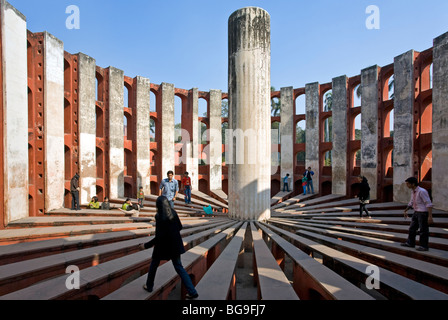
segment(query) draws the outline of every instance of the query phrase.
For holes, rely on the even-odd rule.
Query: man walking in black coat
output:
[[[171,208],[170,203],[166,197],[161,196],[156,200],[157,212],[155,217],[156,221],[156,228],[155,237],[148,243],[140,245],[141,250],[154,247],[151,264],[149,269],[147,281],[143,289],[149,292],[152,292],[157,269],[161,261],[167,261],[171,260],[176,271],[179,275],[187,290],[187,299],[194,299],[199,296],[188,274],[181,264],[181,255],[185,253],[185,249],[183,243],[180,233],[183,227],[175,210]]]

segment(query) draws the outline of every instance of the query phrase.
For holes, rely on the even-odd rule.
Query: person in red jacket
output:
[[[181,181],[182,189],[184,191],[185,195],[185,203],[187,204],[191,204],[191,179],[188,172],[187,171],[184,175],[184,176]]]

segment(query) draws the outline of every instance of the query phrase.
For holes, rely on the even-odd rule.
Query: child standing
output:
[[[304,193],[302,194],[306,195],[308,180],[305,174],[302,179],[302,185]]]
[[[140,187],[139,190],[137,197],[138,199],[138,205],[141,207],[139,208],[144,208],[143,202],[145,197],[144,190],[143,192],[143,187]]]
[[[184,190],[185,196],[185,203],[187,204],[191,204],[191,179],[188,172],[187,171],[184,175],[184,176],[181,181],[183,192]]]

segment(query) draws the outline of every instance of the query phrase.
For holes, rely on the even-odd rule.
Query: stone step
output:
[[[64,274],[67,266],[74,265],[80,270],[93,266],[105,263],[140,251],[138,245],[148,242],[151,238],[145,237],[110,244],[97,246],[90,248],[56,254],[45,257],[33,259],[11,264],[0,266],[0,295],[4,295],[19,290],[23,289],[43,280]],[[185,246],[192,246],[195,239],[203,239],[220,231],[224,227],[220,226],[206,230],[197,229],[194,235],[184,239]],[[187,230],[182,230],[180,234],[184,237],[192,232]]]
[[[27,242],[69,237],[89,234],[91,235],[101,233],[124,231],[142,229],[151,229],[154,227],[149,223],[122,223],[120,224],[80,225],[76,226],[47,227],[45,228],[26,228],[18,229],[0,230],[0,245],[5,245],[23,242]]]
[[[8,264],[47,256],[60,253],[84,249],[102,245],[144,237],[155,233],[155,228],[150,229],[142,229],[114,232],[106,233],[92,234],[47,240],[30,242],[26,242],[9,245],[0,246],[0,265]],[[227,219],[196,219],[192,220],[182,221],[184,234],[191,234],[199,230],[211,228],[227,222]]]
[[[372,264],[348,254],[346,254],[321,244],[269,224],[270,225],[262,224],[305,252],[314,256],[323,256],[322,263],[353,283],[366,283],[368,275],[366,271]],[[379,268],[380,277],[379,278],[379,288],[375,289],[385,296],[389,299],[435,300],[448,300],[448,295],[413,280],[407,278],[383,268]]]

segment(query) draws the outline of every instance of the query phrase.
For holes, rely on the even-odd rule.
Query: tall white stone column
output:
[[[198,176],[199,174],[199,162],[198,164],[199,150],[198,140],[199,134],[198,109],[199,108],[198,95],[198,88],[194,88],[189,91],[188,100],[188,110],[182,114],[185,116],[186,125],[189,133],[188,142],[184,149],[186,153],[186,169],[190,177],[193,190],[198,190],[199,186]]]
[[[64,201],[65,179],[64,136],[64,43],[45,31],[44,36],[45,52],[44,93],[45,149],[45,210],[46,212],[63,207]]]
[[[320,126],[319,121],[320,111],[319,96],[320,86],[317,82],[306,85],[306,156],[306,169],[310,167],[314,174],[312,178],[313,182],[314,192],[319,194],[320,186],[320,181],[319,177],[320,167],[320,150],[319,146],[320,138],[319,140]]]
[[[161,121],[161,139],[162,145],[158,147],[161,152],[162,159],[161,164],[161,171],[162,179],[166,178],[167,171],[175,171],[174,143],[175,129],[174,130],[175,122],[174,116],[175,94],[174,85],[167,83],[161,83],[161,98],[162,100],[161,105],[162,111],[157,111]]]
[[[293,87],[286,88],[281,88],[281,124],[280,128],[281,146],[281,176],[282,178],[289,174],[290,178],[288,182],[290,191],[294,191],[294,183],[292,183],[294,175],[294,143],[293,139],[294,129],[294,118],[295,112],[294,108]]]
[[[137,163],[137,188],[143,187],[145,194],[151,194],[150,183],[150,80],[139,76],[136,79],[136,120],[137,118],[136,125]]]
[[[405,180],[414,175],[413,165],[414,143],[414,118],[413,114],[414,110],[415,89],[414,80],[414,51],[412,50],[399,56],[394,59],[394,77],[395,81],[394,90],[394,147],[393,180],[393,191],[394,201],[408,203],[410,198],[410,192],[406,185]]]
[[[111,66],[109,69],[109,148],[110,164],[109,168],[110,190],[110,199],[116,199],[124,197],[124,72]]]
[[[346,76],[342,76],[333,79],[332,91],[333,103],[332,112],[333,124],[333,138],[332,161],[332,194],[346,195],[347,191],[347,151],[348,147],[347,126],[347,100],[348,80]]]
[[[372,200],[377,200],[378,168],[378,99],[378,66],[376,65],[362,70],[361,75],[362,99],[361,111],[362,115],[362,131],[361,154],[361,174],[367,178],[371,189],[370,196]]]
[[[80,181],[79,185],[81,190],[80,193],[80,203],[85,205],[89,203],[91,199],[96,193],[96,179],[97,175],[96,168],[96,126],[95,85],[96,63],[95,59],[79,52],[79,113],[79,145]]]
[[[253,7],[247,7],[234,12],[229,19],[229,128],[234,131],[230,141],[229,187],[229,210],[232,217],[241,220],[265,220],[270,218],[271,180],[271,164],[270,79],[270,15],[262,9]]]
[[[210,126],[209,135],[208,158],[210,163],[209,179],[210,183],[210,190],[222,190],[222,128],[221,124],[222,106],[222,91],[218,90],[210,90],[210,99],[209,122]]]
[[[29,183],[28,142],[28,103],[27,92],[28,88],[27,69],[27,28],[25,16],[7,2],[1,0],[1,25],[3,81],[3,115],[4,119],[0,119],[3,123],[4,128],[3,135],[4,152],[3,156],[4,166],[3,171],[5,184],[1,187],[4,191],[4,203],[5,225],[12,221],[28,217],[29,213],[28,187]]]
[[[447,100],[448,94],[448,33],[445,33],[434,40],[433,63],[433,71],[434,75],[433,82],[433,130],[432,137],[433,141],[432,150],[433,163],[432,172],[432,190],[434,202],[434,206],[438,209],[444,210],[448,210],[448,195],[446,190],[448,183],[448,178],[446,173],[448,166],[448,122],[447,124],[448,114]]]

